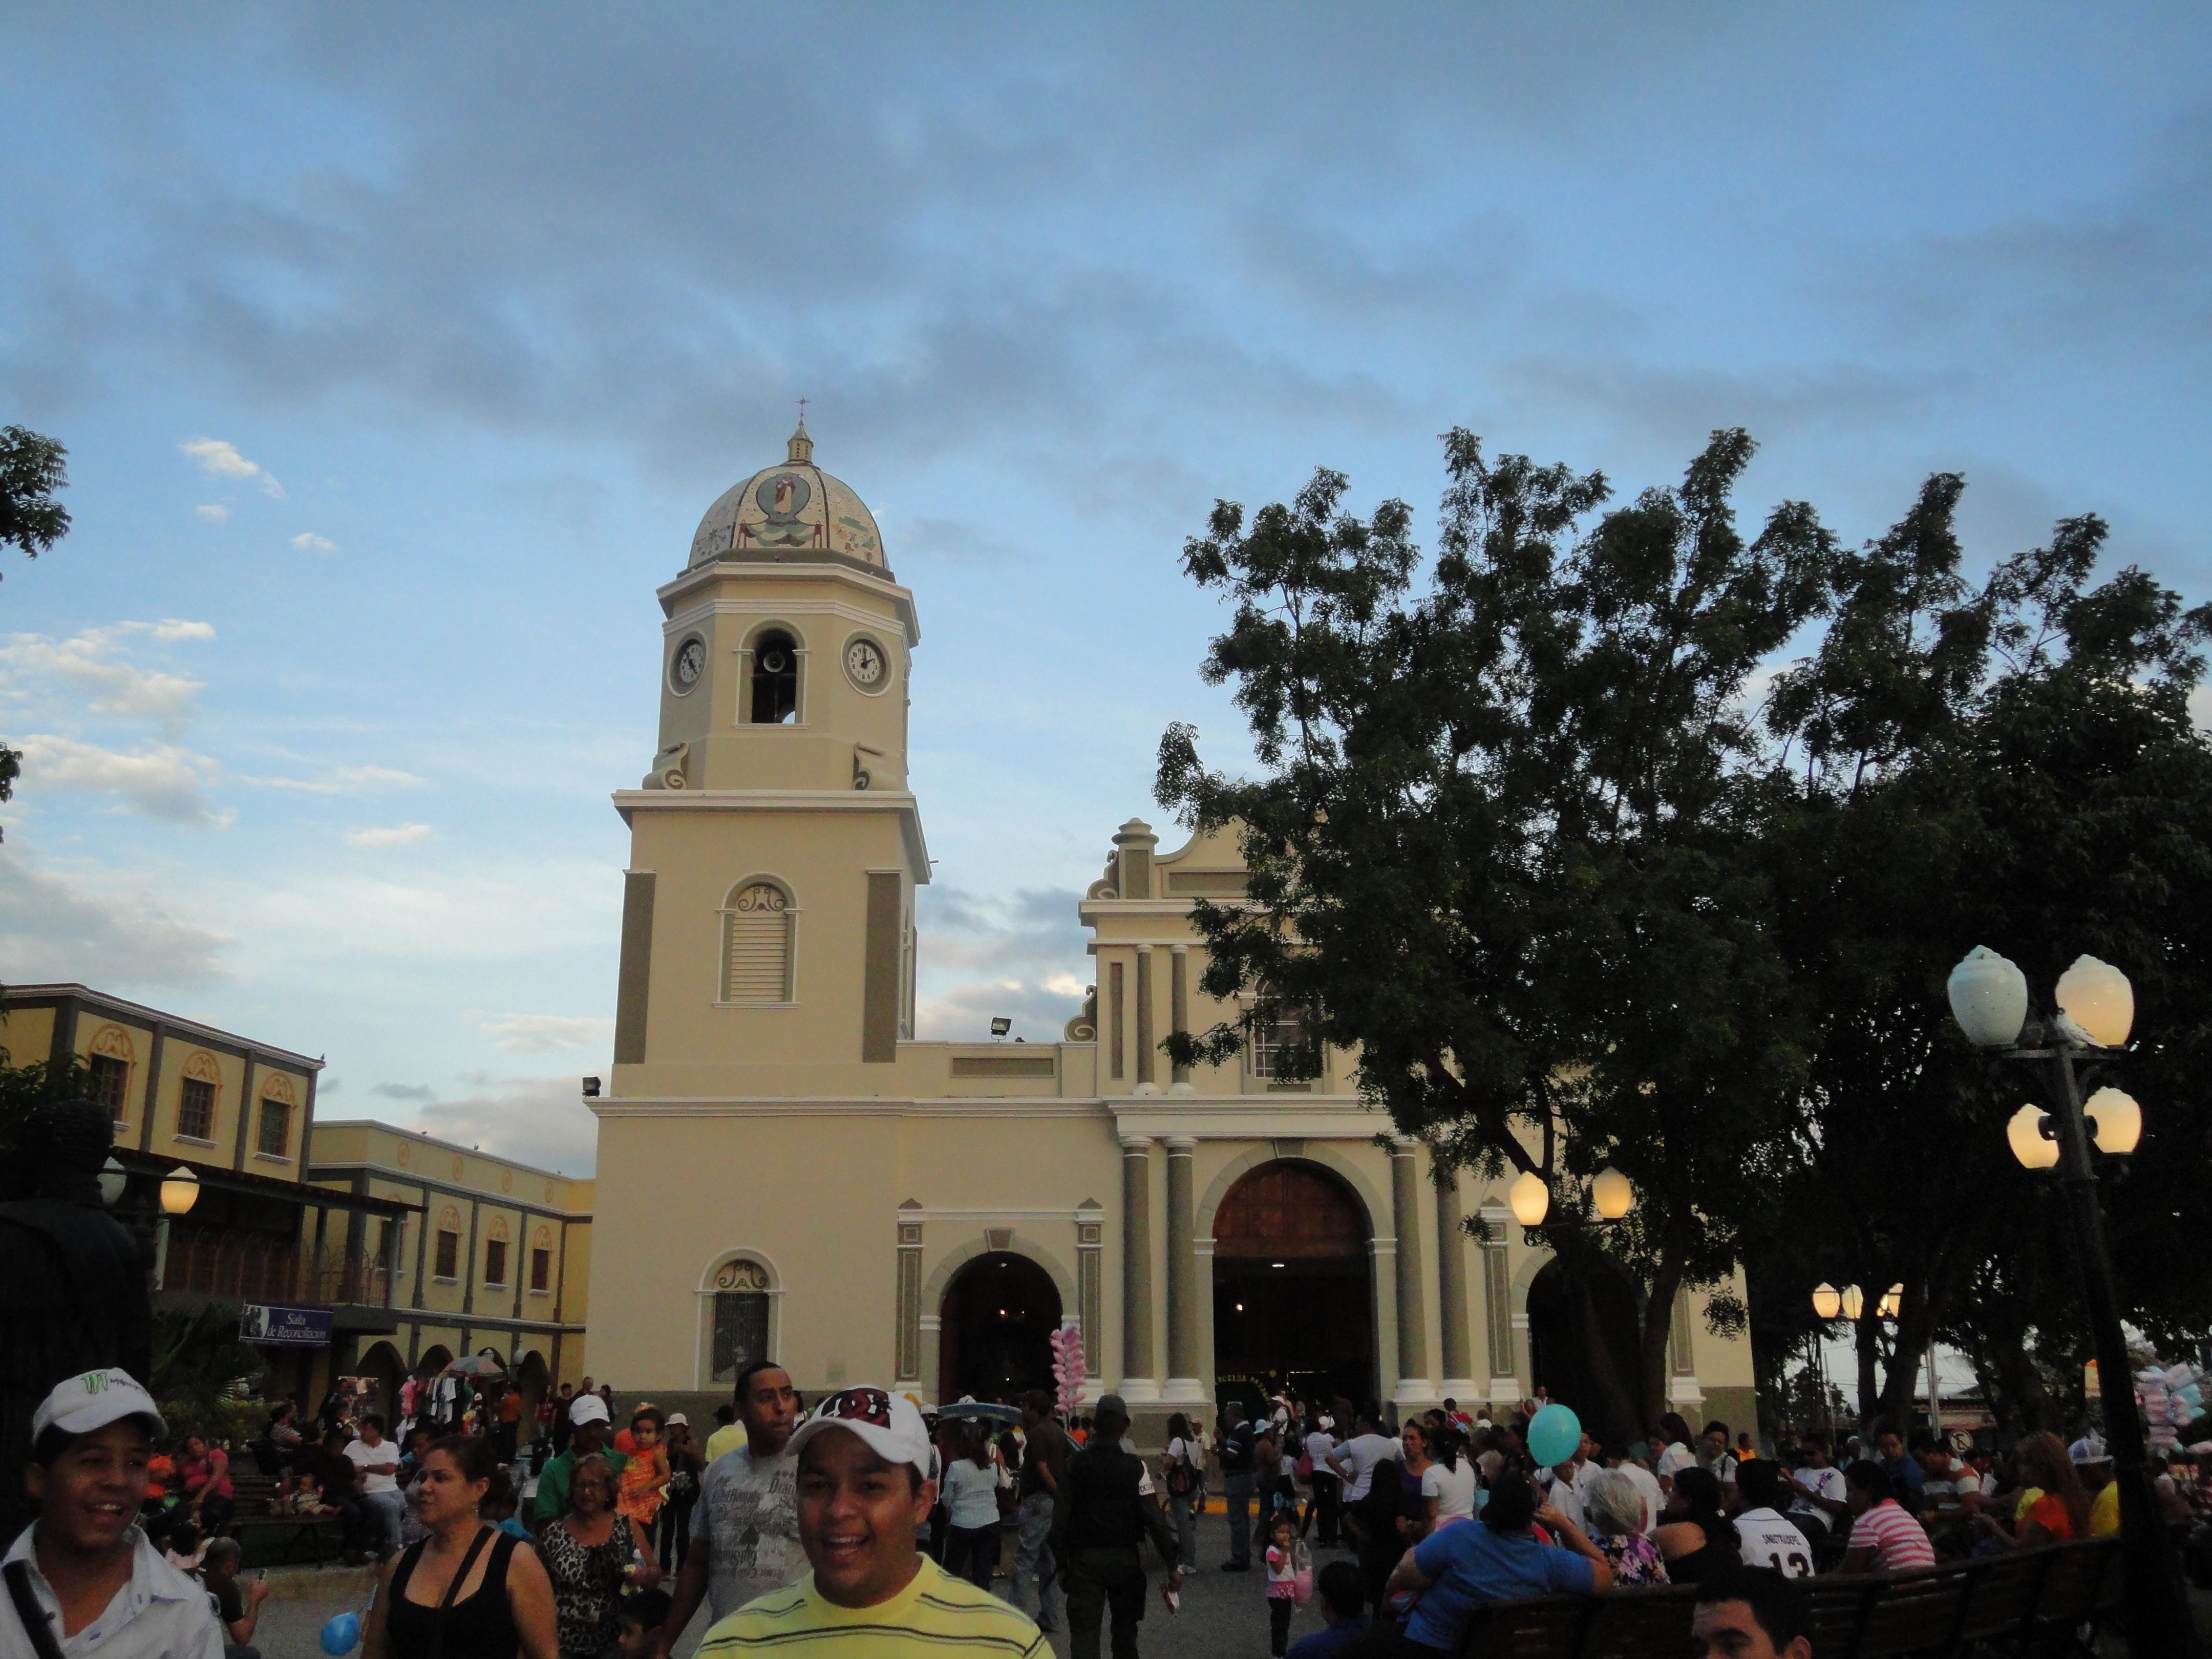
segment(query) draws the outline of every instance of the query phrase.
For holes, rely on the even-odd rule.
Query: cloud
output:
[[[427,1103],[435,1099],[435,1091],[429,1085],[404,1085],[385,1081],[373,1086],[371,1092],[387,1098]]]
[[[290,538],[290,544],[295,550],[325,553],[337,551],[337,544],[313,532],[303,532]]]
[[[1085,953],[1086,933],[1077,920],[1078,893],[1055,889],[1023,890],[1009,898],[987,897],[933,884],[920,890],[917,924],[923,937],[920,987],[916,999],[917,1033],[929,1038],[972,1039],[986,1036],[992,1016],[1013,1017],[1015,1033],[1036,1041],[1057,1040],[1065,1022],[1080,1010],[1091,963]]]
[[[230,516],[230,510],[228,507],[218,504],[202,504],[197,506],[194,510],[202,518],[217,523],[227,521]]]
[[[297,779],[242,775],[238,781],[252,786],[318,794],[353,796],[374,794],[396,789],[423,787],[424,779],[403,770],[372,765],[334,768],[318,779]]]
[[[18,696],[46,694],[58,684],[88,697],[89,712],[104,716],[171,720],[188,718],[195,710],[195,696],[205,683],[174,674],[138,667],[122,659],[124,635],[147,634],[163,642],[214,639],[214,629],[204,623],[169,619],[158,623],[131,623],[87,629],[63,641],[42,635],[15,635],[0,646],[0,687]]]
[[[416,821],[389,827],[370,827],[348,832],[344,838],[350,845],[368,848],[382,848],[412,845],[428,838],[434,833],[431,825]]]
[[[212,759],[172,744],[157,744],[125,754],[52,734],[30,734],[22,739],[24,787],[82,791],[118,796],[129,810],[158,820],[198,827],[228,828],[235,820],[234,811],[216,811],[205,795],[218,769]]]
[[[445,1139],[572,1176],[589,1176],[596,1167],[597,1122],[581,1102],[578,1079],[570,1076],[555,1079],[510,1078],[492,1082],[471,1096],[427,1105],[416,1115],[419,1128]]]
[[[264,492],[276,498],[283,498],[286,493],[279,482],[258,464],[246,458],[228,441],[202,437],[180,443],[180,451],[196,460],[206,474],[214,477],[257,480]]]
[[[121,988],[172,988],[204,984],[228,977],[222,958],[230,937],[173,914],[165,902],[127,879],[100,884],[30,866],[13,850],[0,847],[0,984],[70,981]],[[6,1027],[0,1024],[0,1048],[9,1046]]]
[[[548,1015],[516,1015],[481,1018],[476,1022],[478,1030],[495,1039],[498,1048],[509,1052],[529,1053],[566,1051],[596,1044],[607,1046],[611,1041],[613,1021],[606,1018]]]

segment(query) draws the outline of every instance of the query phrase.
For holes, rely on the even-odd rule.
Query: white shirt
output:
[[[1459,1458],[1456,1469],[1447,1469],[1441,1462],[1432,1462],[1421,1475],[1421,1488],[1423,1498],[1437,1499],[1437,1520],[1472,1517],[1474,1510],[1475,1471],[1472,1462],[1463,1455]]]
[[[693,1547],[708,1551],[708,1597],[715,1620],[725,1618],[758,1596],[795,1583],[809,1571],[799,1542],[796,1510],[796,1458],[787,1450],[771,1458],[755,1460],[748,1445],[742,1445],[715,1460],[703,1475],[691,1522]]]
[[[2100,1459],[2107,1455],[2106,1443],[2100,1437],[2090,1433],[2070,1443],[2068,1449],[2069,1461],[2076,1464]]]
[[[1322,1475],[1329,1474],[1328,1456],[1336,1448],[1336,1442],[1332,1435],[1322,1430],[1316,1430],[1308,1435],[1304,1443],[1304,1449],[1309,1458],[1310,1466],[1314,1474]]]
[[[1796,1485],[1810,1495],[1838,1502],[1846,1501],[1846,1481],[1842,1471],[1832,1466],[1820,1468],[1801,1468],[1792,1473],[1791,1479]]]
[[[1741,1559],[1747,1567],[1771,1567],[1788,1578],[1813,1577],[1813,1551],[1802,1532],[1771,1507],[1741,1511],[1735,1518],[1739,1537]]]
[[[1375,1432],[1357,1436],[1337,1449],[1336,1462],[1340,1466],[1349,1466],[1351,1473],[1343,1498],[1346,1504],[1355,1503],[1368,1495],[1375,1468],[1382,1462],[1395,1458],[1401,1450],[1397,1440]]]
[[[1645,1506],[1645,1522],[1643,1529],[1645,1536],[1654,1536],[1661,1522],[1660,1518],[1665,1502],[1665,1497],[1657,1478],[1651,1471],[1632,1460],[1620,1464],[1616,1471],[1628,1478],[1635,1486]]]
[[[1673,1475],[1685,1468],[1697,1466],[1698,1461],[1685,1444],[1678,1441],[1668,1443],[1659,1458],[1656,1473],[1662,1480],[1670,1480]]]
[[[32,1542],[35,1523],[21,1533],[4,1556],[4,1562],[26,1561],[33,1595],[49,1619],[51,1632],[67,1659],[224,1659],[225,1637],[206,1589],[167,1564],[137,1528],[130,1528],[133,1551],[132,1574],[98,1616],[72,1637],[63,1638],[60,1601],[39,1568]],[[35,1651],[20,1624],[11,1599],[0,1588],[0,1659],[34,1659]]]
[[[1561,1480],[1551,1468],[1539,1468],[1536,1480],[1547,1499],[1568,1521],[1587,1534],[1591,1530],[1587,1522],[1582,1498],[1583,1486],[1590,1477],[1600,1472],[1599,1466],[1586,1463],[1575,1470],[1571,1478]]]
[[[997,1504],[997,1476],[995,1468],[978,1468],[970,1458],[962,1457],[945,1470],[942,1492],[951,1527],[969,1530],[997,1527],[1000,1519]]]
[[[398,1483],[394,1474],[374,1474],[369,1472],[370,1465],[386,1464],[396,1468],[399,1457],[398,1448],[388,1439],[380,1440],[377,1446],[371,1448],[362,1439],[357,1438],[345,1445],[343,1455],[361,1471],[361,1485],[363,1494],[398,1491]]]

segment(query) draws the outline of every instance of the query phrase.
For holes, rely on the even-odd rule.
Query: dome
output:
[[[690,563],[695,566],[732,553],[830,552],[884,568],[885,562],[878,526],[867,507],[848,485],[812,465],[812,443],[802,422],[789,441],[787,463],[757,472],[718,497],[702,519],[692,544]]]

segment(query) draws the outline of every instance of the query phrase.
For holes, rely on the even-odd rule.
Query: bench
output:
[[[343,1523],[338,1516],[295,1516],[275,1510],[276,1481],[268,1478],[233,1474],[235,1510],[228,1529],[240,1545],[243,1565],[292,1565],[302,1546],[311,1551],[314,1564],[320,1566],[339,1553],[343,1544]],[[281,1541],[282,1548],[271,1557],[268,1551]]]
[[[2122,1603],[2123,1579],[2118,1539],[2113,1537],[2021,1550],[1967,1562],[1891,1573],[1818,1577],[1808,1583],[1815,1659],[1883,1659],[1962,1654],[1978,1643],[2024,1647],[2069,1643],[2075,1629]],[[1594,1595],[1546,1596],[1486,1605],[1472,1617],[1457,1650],[1463,1659],[1689,1659],[1695,1650],[1690,1633],[1698,1588],[1693,1585]]]

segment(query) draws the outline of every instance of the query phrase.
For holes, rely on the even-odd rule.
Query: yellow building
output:
[[[489,1354],[507,1367],[529,1401],[560,1381],[577,1382],[583,1372],[584,1311],[588,1301],[593,1184],[373,1121],[331,1121],[314,1126],[307,1177],[317,1189],[392,1203],[405,1212],[398,1226],[372,1239],[328,1237],[323,1246],[334,1262],[370,1248],[389,1277],[392,1322],[384,1334],[357,1343],[343,1369],[375,1379],[387,1403],[405,1374],[431,1375],[465,1354]]]
[[[1188,907],[1243,891],[1234,842],[1210,836],[1165,853],[1148,825],[1130,819],[1079,908],[1097,964],[1091,1003],[1054,1044],[915,1041],[914,892],[931,870],[905,759],[911,664],[921,638],[914,594],[894,580],[873,520],[854,491],[815,466],[803,427],[787,458],[724,494],[702,520],[684,571],[657,592],[665,616],[659,749],[642,785],[613,798],[629,830],[612,1077],[589,1104],[600,1121],[591,1367],[628,1395],[706,1404],[751,1355],[771,1354],[810,1392],[866,1379],[941,1395],[991,1395],[1045,1379],[1048,1334],[1066,1322],[1083,1333],[1093,1393],[1116,1388],[1152,1432],[1165,1413],[1287,1374],[1407,1410],[1440,1401],[1517,1401],[1540,1380],[1567,1394],[1575,1344],[1542,1249],[1525,1246],[1497,1190],[1437,1182],[1429,1152],[1361,1105],[1340,1055],[1313,1082],[1279,1080],[1269,1042],[1227,1065],[1174,1070],[1158,1049],[1170,1030],[1206,1029],[1229,1012],[1198,992],[1204,957]],[[1670,1395],[1683,1407],[1751,1422],[1750,1350],[1680,1320]],[[1471,1211],[1492,1221],[1489,1243],[1474,1244],[1460,1225]]]

